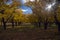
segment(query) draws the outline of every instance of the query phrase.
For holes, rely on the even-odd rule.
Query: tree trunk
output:
[[[21,24],[21,22],[18,22],[19,27]]]
[[[39,23],[38,21],[38,27],[42,26],[41,25],[40,21]]]
[[[47,17],[44,23],[44,29],[47,30],[48,24],[48,19]]]
[[[18,26],[17,23],[18,22],[15,22],[15,26]]]
[[[14,28],[14,20],[12,18],[12,28]]]
[[[60,32],[60,22],[57,22],[54,24],[58,25],[58,32]]]
[[[40,16],[38,19],[38,27],[41,27],[41,22],[42,18]]]
[[[36,27],[38,27],[38,22],[33,22],[33,25]]]
[[[58,24],[58,30],[60,33],[60,21]]]
[[[46,21],[44,24],[44,29],[47,30],[48,24]]]
[[[2,18],[3,28],[5,31],[6,29],[6,23],[4,19],[5,18]]]

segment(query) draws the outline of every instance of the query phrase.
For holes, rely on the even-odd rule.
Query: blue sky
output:
[[[30,7],[23,5],[20,7],[24,12],[22,12],[27,14],[29,13],[32,13],[32,9]]]
[[[25,2],[25,0],[20,0],[23,5]]]
[[[4,2],[9,5],[12,3],[12,0],[8,0],[10,1]]]
[[[25,1],[26,0],[17,0],[20,1],[22,4],[22,6],[20,7],[23,11],[23,13],[28,14],[28,13],[32,13],[32,9],[29,7],[24,5]],[[12,0],[8,0],[10,1],[7,1],[6,5],[7,3],[8,5],[12,3]]]

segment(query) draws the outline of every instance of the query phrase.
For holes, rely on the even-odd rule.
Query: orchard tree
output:
[[[60,6],[59,8],[60,4],[56,9],[54,13],[55,24],[58,26],[58,30],[60,33],[60,10],[59,12],[60,8]]]
[[[46,15],[50,15],[46,13],[48,12],[45,11],[46,4],[50,3],[49,2],[49,0],[38,0],[40,1],[36,0],[34,2],[28,1],[30,2],[26,3],[26,5],[32,7],[33,13],[34,15],[38,17],[37,21],[38,19],[38,25],[40,28],[42,21],[44,24],[46,29],[47,29],[48,21],[48,17],[47,19],[48,16]]]
[[[38,24],[38,19],[37,15],[32,14],[31,13],[28,17],[30,23],[37,27],[39,27]]]
[[[21,9],[16,9],[15,12],[14,16],[14,20],[16,24],[16,26],[19,25],[25,20],[24,17],[23,13]]]
[[[12,20],[12,25],[14,28],[14,23],[13,16],[14,18],[13,14],[15,13],[15,9],[16,9],[18,5],[20,6],[19,2],[15,1],[13,1],[13,3],[8,5],[8,4],[5,3],[8,2],[4,0],[0,0],[0,4],[1,4],[0,8],[0,12],[2,16],[1,17],[3,23],[3,27],[5,31],[6,29],[6,24],[11,18]]]
[[[1,4],[0,8],[0,12],[2,16],[3,15],[7,5],[5,5],[4,0],[0,0],[0,6]],[[3,23],[3,27],[5,31],[6,28],[6,23],[4,19],[5,18],[1,16],[2,21]]]

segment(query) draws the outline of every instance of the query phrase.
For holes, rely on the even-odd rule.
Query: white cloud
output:
[[[22,11],[26,12],[28,10],[26,9],[27,10],[22,9]]]

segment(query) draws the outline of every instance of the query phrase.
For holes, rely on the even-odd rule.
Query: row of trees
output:
[[[0,0],[0,21],[2,22],[4,30],[6,30],[6,24],[7,22],[11,22],[12,24],[12,28],[14,28],[14,21],[16,26],[18,22],[20,25],[22,21],[23,23],[25,20],[24,21],[25,18],[23,14],[21,13],[23,13],[21,9],[18,9],[18,6],[21,6],[21,3],[20,2],[16,0],[11,0],[14,2],[10,4],[9,5],[5,3],[9,1],[10,0]]]
[[[32,9],[33,13],[31,14],[26,15],[24,14],[23,13],[21,9],[18,9],[18,6],[21,6],[21,3],[19,1],[13,0],[13,3],[9,5],[5,4],[6,1],[2,0],[0,0],[0,20],[3,24],[3,27],[5,31],[6,29],[6,24],[7,22],[11,22],[12,24],[12,28],[14,28],[14,23],[17,27],[18,23],[19,25],[23,22],[28,23],[26,22],[33,24],[37,27],[37,26],[40,27],[42,22],[44,25],[44,29],[46,30],[48,26],[48,24],[52,24],[55,23],[58,27],[58,31],[60,31],[60,8],[58,4],[56,7],[57,8],[53,7],[54,8],[55,8],[54,10],[50,11],[49,12],[45,10],[45,8],[46,4],[50,2],[49,0],[44,0],[46,1],[42,0],[41,0],[37,2],[36,3],[37,0],[34,2],[32,2],[30,1],[25,4],[26,5],[30,7],[32,7]]]
[[[14,26],[20,25],[22,23],[29,22],[28,18],[27,17],[28,15],[23,14],[23,12],[21,8],[18,7],[22,5],[21,4],[20,2],[16,0],[11,0],[14,2],[10,4],[6,4],[7,0],[0,0],[0,5],[1,3],[0,8],[0,21],[2,24],[3,29],[6,30],[6,24],[8,23],[12,23],[12,28],[14,28]]]
[[[54,10],[50,11],[46,10],[45,9],[47,2],[48,4],[52,2],[49,0],[44,0],[46,1],[42,0],[41,0],[37,2],[37,0],[34,2],[29,1],[29,2],[24,5],[26,5],[30,7],[32,7],[33,13],[30,17],[30,22],[34,23],[34,24],[39,26],[39,28],[42,22],[44,25],[44,29],[46,30],[48,26],[48,24],[50,24],[55,23],[58,27],[58,31],[60,31],[60,7],[58,6],[60,6],[58,2],[56,3],[52,9]]]

